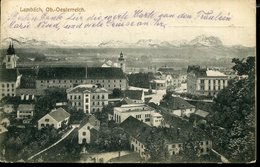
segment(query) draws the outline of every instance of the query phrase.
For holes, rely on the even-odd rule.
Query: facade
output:
[[[62,124],[68,125],[69,117],[70,119],[70,114],[67,112],[62,108],[57,108],[59,109],[54,109],[49,113],[44,116],[40,119],[38,121],[38,128],[39,130],[45,127],[52,126],[56,129],[58,129],[62,127]]]
[[[126,119],[131,116],[145,123],[150,126],[159,126],[163,118],[159,113],[156,113],[154,109],[144,104],[131,104],[127,105],[123,105],[120,107],[114,107],[113,116],[113,120],[117,123],[121,123]]]
[[[0,99],[1,99],[6,96],[16,96],[16,91],[19,86],[20,86],[20,82],[22,75],[19,74],[18,70],[14,69],[0,69]]]
[[[87,84],[83,85],[79,85],[71,89],[68,89],[67,92],[67,99],[71,102],[72,106],[77,108],[79,111],[79,109],[83,110],[84,113],[91,113],[98,112],[102,110],[104,106],[108,104],[108,92],[106,89],[99,87],[95,85]]]
[[[91,139],[91,129],[94,129],[98,131],[100,127],[100,121],[96,119],[93,115],[88,115],[80,124],[80,126],[78,132],[78,144],[90,143]]]
[[[171,97],[166,101],[161,101],[160,106],[164,108],[170,113],[177,116],[182,117],[186,116],[189,117],[191,113],[194,113],[196,109],[197,108],[186,101],[179,97]]]
[[[32,118],[34,114],[34,105],[30,104],[20,104],[17,109],[17,119],[32,119]]]
[[[188,70],[187,83],[187,92],[191,94],[205,95],[212,96],[216,95],[217,93],[228,85],[228,76],[218,71],[214,70],[203,69],[198,66],[189,66]]]
[[[123,90],[127,89],[128,85],[126,77],[123,72],[120,68],[106,67],[108,68],[102,67],[55,67],[49,68],[51,67],[47,68],[39,68],[38,77],[37,75],[36,84],[36,89],[43,90],[52,87],[56,87],[63,88],[67,89],[75,87],[81,84],[98,84],[102,86],[104,88],[110,91],[111,91],[115,88],[117,88]]]

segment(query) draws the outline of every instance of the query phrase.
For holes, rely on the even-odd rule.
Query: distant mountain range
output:
[[[217,37],[213,36],[200,35],[190,41],[183,40],[177,41],[178,40],[170,41],[164,41],[148,39],[141,39],[134,43],[128,43],[120,41],[114,40],[112,40],[93,45],[86,43],[79,43],[75,44],[75,42],[68,41],[64,40],[60,41],[51,41],[49,42],[45,41],[41,41],[34,39],[30,39],[21,37],[17,38],[4,38],[6,39],[2,40],[2,44],[1,47],[3,48],[7,48],[11,40],[14,44],[16,48],[53,48],[57,47],[62,48],[165,48],[188,47],[224,47],[221,40]],[[232,47],[241,49],[242,48],[247,48],[241,45],[237,45],[235,46],[230,46]]]

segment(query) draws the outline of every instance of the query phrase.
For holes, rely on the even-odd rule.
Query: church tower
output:
[[[15,53],[15,50],[13,46],[12,42],[11,42],[8,49],[7,48],[7,53],[4,61],[6,69],[12,69],[16,68],[16,65],[17,57]]]
[[[125,67],[126,69],[125,64],[125,60],[123,56],[123,54],[121,51],[120,56],[118,59],[118,62],[120,66],[120,68],[121,68],[124,73],[125,71]]]

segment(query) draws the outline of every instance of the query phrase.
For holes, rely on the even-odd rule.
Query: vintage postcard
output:
[[[256,103],[255,99],[256,81],[255,71],[256,45],[256,4],[254,0],[84,0],[1,0],[0,77],[0,161],[4,163],[16,162],[33,163],[57,162],[76,163],[254,163],[256,159]]]

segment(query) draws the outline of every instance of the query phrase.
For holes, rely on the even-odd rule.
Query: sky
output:
[[[77,44],[87,43],[92,44],[96,44],[107,41],[114,40],[119,40],[129,43],[133,43],[141,39],[150,39],[163,41],[186,40],[191,40],[202,34],[209,36],[215,36],[220,38],[224,45],[242,45],[251,47],[255,45],[256,38],[255,19],[256,12],[255,7],[255,2],[252,0],[220,0],[216,1],[200,0],[148,0],[139,1],[135,0],[130,1],[122,0],[101,0],[97,1],[91,0],[86,1],[80,0],[74,0],[73,2],[66,0],[59,1],[53,0],[40,1],[36,0],[1,0],[1,40],[9,37],[18,38],[20,37],[34,39],[43,41],[58,42],[64,41]],[[181,19],[163,18],[162,21],[167,25],[165,28],[157,26],[139,26],[114,28],[110,27],[78,29],[48,29],[35,28],[38,22],[29,22],[30,26],[28,29],[10,28],[11,21],[15,21],[20,24],[20,20],[10,19],[12,14],[17,12],[20,17],[28,14],[39,17],[44,13],[40,12],[20,12],[25,8],[32,8],[41,8],[45,13],[46,7],[57,8],[84,8],[85,12],[75,13],[75,15],[81,16],[85,19],[94,14],[98,16],[114,15],[128,12],[129,17],[132,16],[135,10],[142,10],[145,12],[150,12],[154,10],[157,16],[160,14],[175,14],[175,18],[180,14],[184,13],[192,15],[192,19]],[[198,14],[200,10],[207,11],[213,11],[212,16],[216,16],[220,13],[226,16],[230,16],[231,21],[219,21],[203,20],[199,19]],[[130,18],[129,21],[148,21],[153,25],[153,21],[148,19]],[[57,16],[60,12],[48,12],[48,16]],[[64,18],[70,16],[71,12],[64,13]],[[64,20],[60,22],[65,25],[68,21]],[[73,21],[71,23],[76,24],[81,22]],[[26,21],[21,23],[26,24]]]

